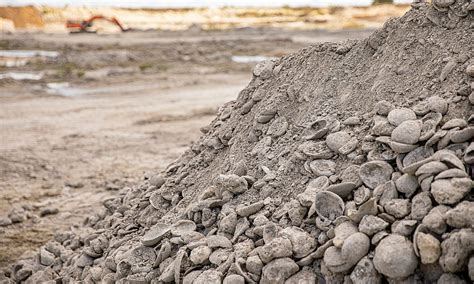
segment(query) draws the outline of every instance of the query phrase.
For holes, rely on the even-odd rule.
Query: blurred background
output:
[[[48,240],[56,230],[69,228],[82,221],[90,212],[99,208],[104,199],[120,194],[120,190],[138,183],[144,173],[161,171],[201,135],[199,129],[211,121],[220,105],[235,98],[250,80],[252,67],[260,61],[284,56],[314,43],[364,38],[390,18],[400,16],[410,8],[406,1],[402,1],[336,0],[265,0],[261,1],[239,0],[176,1],[128,0],[0,0],[0,267],[29,253]]]

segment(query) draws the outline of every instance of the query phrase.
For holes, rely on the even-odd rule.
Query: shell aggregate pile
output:
[[[216,119],[202,130],[203,137],[162,173],[146,176],[142,184],[122,190],[119,198],[104,200],[104,210],[88,217],[84,229],[59,233],[39,251],[36,258],[17,262],[3,277],[4,281],[35,283],[52,280],[68,283],[82,280],[86,283],[398,283],[472,283],[474,279],[474,198],[473,189],[474,143],[474,2],[465,0],[433,0],[433,4],[418,3],[403,17],[391,20],[366,40],[316,44],[278,60],[262,62],[255,67],[253,79],[237,98],[222,107]]]

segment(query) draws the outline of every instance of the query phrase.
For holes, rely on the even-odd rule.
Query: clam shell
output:
[[[330,129],[329,126],[330,122],[325,118],[321,118],[323,119],[318,119],[311,123],[310,123],[309,127],[305,130],[303,139],[307,140],[314,140],[319,139],[323,137],[328,133]]]
[[[471,142],[469,146],[467,148],[464,155],[464,161],[468,164],[474,164],[474,142]]]
[[[463,170],[465,169],[463,162],[452,152],[448,150],[443,150],[436,152],[433,156],[433,158],[451,166]]]
[[[160,242],[161,240],[167,236],[171,229],[171,226],[164,223],[157,223],[149,229],[147,233],[142,237],[142,244],[146,246],[153,246]]]
[[[364,164],[360,166],[359,173],[360,178],[365,185],[372,189],[376,188],[379,185],[389,181],[393,172],[393,168],[387,162],[381,161],[372,161]]]
[[[309,166],[312,172],[317,176],[328,176],[328,177],[334,174],[335,172],[336,163],[334,161],[330,160],[321,159],[317,159],[310,162]]]
[[[430,147],[434,145],[440,141],[448,132],[449,131],[443,130],[439,130],[431,136],[425,144],[425,147]]]
[[[189,220],[180,220],[171,226],[170,230],[172,235],[177,236],[181,236],[188,233],[195,231],[197,227],[195,223],[193,221]]]
[[[465,120],[457,118],[453,118],[455,119],[452,119],[443,124],[442,128],[440,129],[447,130],[458,127],[462,129],[463,128],[467,126],[467,122]]]
[[[356,188],[356,184],[351,182],[344,182],[342,183],[331,185],[325,189],[336,194],[342,198],[345,198],[350,195],[355,188]]]
[[[389,144],[392,150],[397,153],[407,153],[417,148],[419,146],[415,144],[408,144],[392,141],[390,141]]]
[[[334,154],[328,147],[325,142],[322,141],[318,142],[310,141],[306,141],[301,144],[298,148],[298,150],[307,156],[311,158],[318,159],[327,159],[331,158]]]
[[[339,216],[343,215],[345,206],[343,201],[341,197],[336,194],[332,192],[327,191],[317,192],[315,199],[315,210],[318,215],[330,220],[334,221]]]
[[[444,163],[437,161],[431,161],[419,167],[415,173],[416,176],[419,176],[423,174],[432,175],[434,175],[443,171],[447,170],[448,168]]]
[[[412,109],[416,114],[417,115],[421,116],[426,114],[430,111],[428,105],[429,104],[425,101],[424,101],[419,102],[419,103],[412,107]]]
[[[438,125],[441,121],[443,117],[443,115],[441,113],[437,112],[431,112],[427,114],[420,120],[424,123],[430,120],[431,120],[436,124],[434,125]]]
[[[420,141],[424,141],[428,140],[434,136],[436,132],[436,128],[437,124],[433,120],[429,120],[425,122],[424,121],[421,127],[420,135],[418,140]]]
[[[462,143],[467,141],[471,141],[474,137],[474,127],[468,127],[461,130],[454,131],[451,136],[450,138],[452,142],[457,143]]]
[[[404,169],[418,162],[423,161],[430,157],[434,154],[434,150],[431,148],[422,146],[415,149],[406,154],[402,161],[403,166],[403,170]]]

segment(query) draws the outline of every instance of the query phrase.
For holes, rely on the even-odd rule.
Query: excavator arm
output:
[[[89,29],[93,26],[93,22],[97,20],[104,20],[109,22],[118,26],[122,32],[130,31],[128,30],[130,29],[125,29],[119,21],[114,17],[109,18],[101,15],[95,15],[88,19],[80,22],[67,20],[66,26],[69,30],[72,33],[91,32],[95,32]]]

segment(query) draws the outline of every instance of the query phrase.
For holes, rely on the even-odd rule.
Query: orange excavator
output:
[[[104,20],[114,24],[119,27],[122,32],[125,32],[131,30],[129,29],[125,29],[119,21],[114,17],[108,18],[101,15],[95,15],[88,19],[83,21],[74,21],[68,20],[66,24],[66,28],[68,29],[70,33],[93,33],[97,32],[91,29],[93,25],[93,22],[97,20]]]

